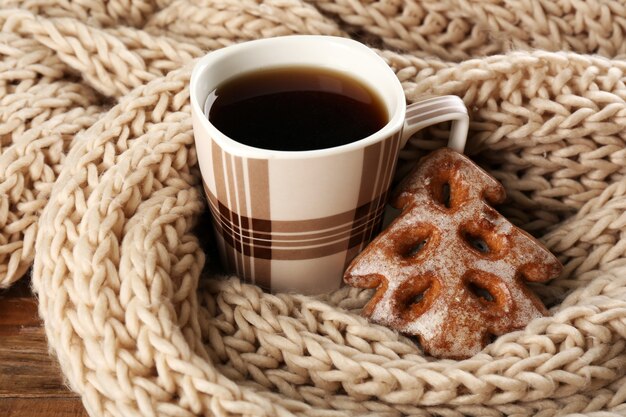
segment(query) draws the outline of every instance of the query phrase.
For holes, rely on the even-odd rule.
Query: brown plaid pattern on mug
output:
[[[269,160],[245,158],[226,153],[213,142],[213,174],[216,179],[217,195],[213,194],[205,184],[205,189],[213,219],[214,226],[225,243],[226,268],[240,275],[253,277],[254,282],[271,289],[269,279],[272,260],[296,260],[318,258],[344,252],[346,265],[356,256],[373,237],[380,227],[388,193],[395,166],[400,137],[399,132],[390,140],[378,142],[363,149],[363,166],[359,187],[358,206],[354,209],[326,217],[303,220],[271,220],[270,205]]]

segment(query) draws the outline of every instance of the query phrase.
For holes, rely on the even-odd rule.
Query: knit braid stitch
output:
[[[34,261],[33,279],[47,336],[71,388],[81,395],[91,416],[352,416],[489,416],[626,415],[626,177],[626,64],[623,60],[626,10],[621,2],[465,1],[295,1],[87,1],[9,0],[0,12],[0,191],[0,286],[17,280]],[[541,238],[566,266],[563,276],[535,290],[551,307],[551,316],[531,322],[524,330],[501,336],[481,353],[465,361],[438,361],[423,356],[413,343],[387,329],[370,324],[357,314],[372,293],[349,288],[319,297],[266,293],[237,279],[215,277],[205,268],[207,224],[189,114],[187,83],[194,59],[207,51],[250,39],[300,33],[348,36],[370,43],[395,71],[410,101],[441,94],[458,94],[469,108],[472,120],[468,153],[504,183],[510,200],[500,209],[514,221]],[[437,126],[416,135],[402,153],[398,177],[424,152],[443,143],[447,127]]]

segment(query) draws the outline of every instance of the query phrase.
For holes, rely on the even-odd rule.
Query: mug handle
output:
[[[458,152],[463,153],[466,142],[469,125],[469,118],[467,109],[464,103],[458,96],[449,95],[432,98],[407,106],[403,132],[401,140],[401,148],[403,148],[410,137],[418,131],[428,126],[445,121],[452,121],[450,136],[448,142],[448,147]]]

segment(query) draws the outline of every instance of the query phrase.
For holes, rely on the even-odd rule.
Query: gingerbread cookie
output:
[[[362,288],[378,288],[362,314],[378,323],[418,338],[425,351],[433,356],[459,359],[471,356],[482,350],[492,337],[522,328],[531,320],[546,314],[546,309],[536,295],[524,285],[524,281],[542,282],[557,276],[563,268],[555,256],[528,234],[510,223],[489,205],[503,202],[506,194],[502,185],[463,155],[446,148],[431,153],[402,181],[391,202],[403,213],[353,261],[344,275],[346,284]]]

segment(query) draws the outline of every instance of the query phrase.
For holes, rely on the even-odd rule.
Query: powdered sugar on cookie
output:
[[[524,285],[524,281],[545,281],[558,275],[562,268],[556,258],[536,240],[510,223],[489,205],[504,201],[504,189],[498,182],[464,156],[449,149],[442,149],[431,154],[401,183],[392,203],[404,212],[354,260],[346,272],[344,281],[353,286],[370,288],[377,287],[377,292],[362,312],[373,321],[417,337],[426,351],[435,357],[464,358],[479,352],[488,342],[492,335],[499,335],[524,326],[532,319],[542,316],[547,311],[538,298]]]

